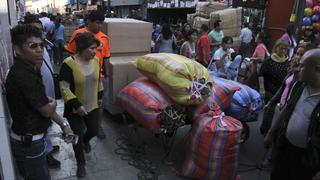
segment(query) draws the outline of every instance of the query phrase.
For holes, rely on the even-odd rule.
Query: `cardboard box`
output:
[[[111,18],[106,18],[104,22],[101,30],[110,37],[110,41],[111,55],[113,56],[117,53],[145,52],[150,52],[151,48],[152,27],[152,23],[137,20],[133,19]]]
[[[111,57],[109,61],[108,62],[108,70],[107,77],[105,81],[105,88],[104,93],[105,93],[103,101],[103,106],[109,113],[113,114],[117,114],[122,112],[122,111],[116,104],[116,99],[119,92],[127,85],[131,82],[135,80],[140,76],[141,76],[140,72],[135,68],[131,62],[138,58],[140,56],[122,56],[118,57]]]

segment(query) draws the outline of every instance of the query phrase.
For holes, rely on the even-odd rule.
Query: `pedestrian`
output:
[[[155,51],[161,53],[174,53],[174,51],[178,48],[177,45],[176,39],[171,30],[171,28],[169,24],[164,24],[162,27],[161,32],[157,39],[155,43]]]
[[[211,44],[211,54],[214,55],[215,51],[220,48],[222,40],[224,37],[224,32],[222,31],[220,26],[221,20],[218,20],[214,22],[214,30],[213,28],[209,34],[209,36]]]
[[[43,62],[44,43],[42,38],[43,34],[39,29],[31,25],[16,25],[11,31],[11,35],[14,52],[14,63],[10,69],[5,84],[7,101],[12,120],[11,133],[11,143],[12,153],[20,173],[25,179],[35,179],[40,180],[47,179],[51,179],[49,172],[45,154],[46,146],[45,135],[51,123],[51,119],[55,121],[61,128],[66,135],[70,137],[74,137],[73,132],[63,118],[56,113],[57,102],[52,98],[47,96],[45,90],[42,80],[40,69]]]
[[[266,58],[270,56],[270,54],[267,48],[267,42],[265,34],[263,32],[259,32],[261,33],[258,33],[255,39],[255,41],[257,45],[251,58],[250,58],[252,62],[251,73],[249,76],[248,81],[248,85],[253,88],[257,90],[259,90],[258,77],[258,73],[260,70],[262,64]]]
[[[106,69],[107,67],[106,63],[110,57],[110,51],[109,38],[107,35],[100,31],[102,25],[104,20],[104,15],[102,12],[93,10],[95,11],[90,12],[88,16],[86,18],[86,23],[84,28],[78,29],[77,30],[73,32],[72,36],[68,44],[67,45],[66,50],[72,54],[76,54],[76,48],[75,37],[80,33],[86,32],[90,32],[94,34],[96,38],[100,41],[100,45],[97,48],[96,55],[99,59],[100,61],[100,65],[101,69],[100,70],[101,74],[100,75],[105,84]],[[107,138],[101,126],[101,121],[99,121],[98,138],[103,139]]]
[[[276,142],[273,146],[274,150],[272,158],[272,163],[271,180],[312,180],[320,180],[320,152],[318,147],[320,146],[319,138],[320,124],[320,74],[320,49],[313,49],[306,52],[301,59],[299,71],[299,80],[293,85],[286,105],[282,110],[276,122],[268,132],[265,138],[265,146],[271,146],[274,138],[276,138]]]
[[[240,37],[241,43],[239,51],[242,56],[245,57],[251,57],[251,52],[250,54],[251,48],[251,42],[253,38],[252,32],[249,28],[249,23],[245,21],[244,26],[241,30]]]
[[[272,55],[265,60],[262,64],[259,74],[259,83],[260,93],[264,98],[265,102],[268,102],[277,91],[281,87],[282,83],[287,75],[290,63],[288,59],[289,45],[288,41],[282,40],[283,39],[278,39],[275,44],[273,48]],[[263,120],[261,125],[260,130],[263,135],[267,132],[270,127],[273,118],[274,112],[274,108],[270,108],[264,110]]]
[[[187,32],[191,30],[191,28],[190,24],[186,23],[185,23],[181,31],[181,32],[178,33],[177,38],[177,44],[180,49],[182,45],[186,40],[186,34],[189,33]]]
[[[98,57],[95,56],[97,48],[100,44],[99,40],[95,38],[93,34],[89,32],[78,33],[75,39],[76,47],[76,54],[65,59],[60,70],[60,85],[63,96],[65,102],[64,117],[66,117],[75,134],[79,136],[78,143],[73,146],[77,163],[77,176],[82,177],[86,176],[84,150],[87,154],[91,151],[90,140],[98,134],[99,120],[101,117],[99,106],[101,102],[103,91],[99,70],[100,66]]]
[[[207,67],[209,63],[211,58],[210,45],[211,44],[210,41],[208,34],[208,31],[209,29],[207,25],[203,24],[200,29],[200,37],[197,43],[196,52],[196,60],[200,63],[206,67]]]
[[[46,95],[51,98],[56,99],[56,94],[54,85],[53,74],[54,69],[53,68],[51,62],[51,58],[47,49],[48,46],[46,46],[42,49],[44,50],[43,55],[43,62],[40,69],[42,77],[42,81],[45,88]],[[47,145],[46,149],[47,159],[48,166],[51,168],[56,168],[60,167],[61,163],[56,159],[53,157],[53,153],[58,151],[60,149],[58,145],[53,146],[50,137],[46,136],[46,141]],[[43,38],[45,38],[45,35],[44,28],[41,22],[36,15],[31,14],[24,17],[24,24],[26,24],[31,25],[37,28],[43,34]]]
[[[54,56],[55,64],[59,65],[61,64],[63,60],[64,44],[64,27],[61,23],[61,19],[62,20],[60,16],[56,16],[54,24],[55,24],[54,29],[54,37],[53,41],[55,46],[54,47]]]
[[[281,36],[283,37],[279,38],[287,41],[288,41],[290,49],[289,50],[289,59],[290,61],[293,56],[294,54],[294,50],[297,46],[297,43],[295,38],[295,34],[296,30],[294,23],[290,22],[287,26],[286,33]]]
[[[228,36],[225,36],[222,40],[222,44],[220,48],[216,51],[210,63],[210,66],[207,68],[210,70],[216,72],[218,76],[222,77],[226,77],[226,68],[231,64],[232,58],[232,54],[235,53],[234,49],[232,48],[233,44],[233,40],[232,37]]]
[[[182,45],[180,50],[180,54],[191,59],[195,60],[196,56],[196,50],[195,46],[197,39],[197,31],[194,29],[192,29],[188,31],[185,36],[185,41]]]

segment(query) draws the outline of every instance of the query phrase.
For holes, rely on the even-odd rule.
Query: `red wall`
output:
[[[279,38],[280,38],[285,31],[286,27],[289,22],[294,2],[294,0],[268,0],[265,17],[266,19],[266,25],[268,28],[271,35],[272,41],[274,42]]]

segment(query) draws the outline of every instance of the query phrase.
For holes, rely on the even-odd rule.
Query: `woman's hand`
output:
[[[64,133],[64,134],[69,135],[74,135],[74,133],[70,127],[71,126],[66,126],[62,129]]]
[[[84,116],[88,114],[88,113],[84,107],[85,106],[80,106],[77,110],[77,112],[80,116]]]

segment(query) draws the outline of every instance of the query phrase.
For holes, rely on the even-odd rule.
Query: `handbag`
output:
[[[62,98],[60,90],[59,78],[59,74],[53,72],[53,71],[44,59],[44,62],[50,71],[52,75],[54,84],[55,98],[56,99],[60,99]]]

